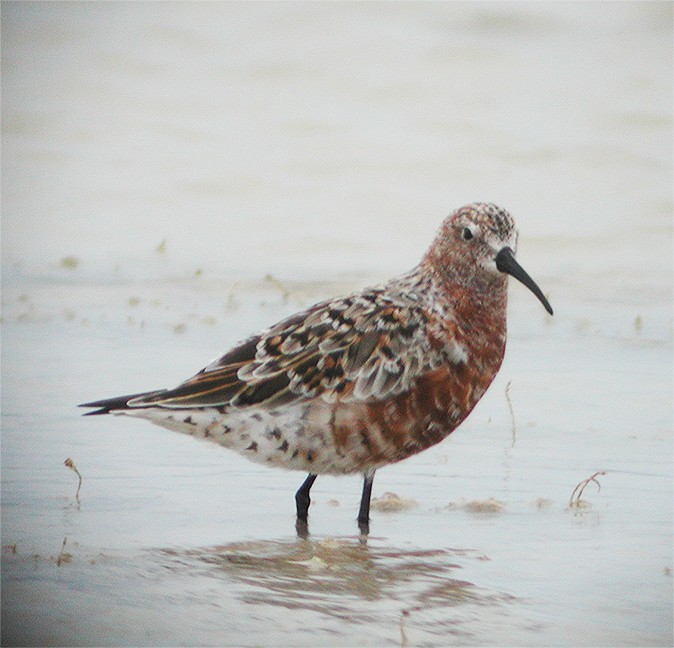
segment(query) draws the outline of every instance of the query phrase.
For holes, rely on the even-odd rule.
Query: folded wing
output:
[[[441,345],[433,344],[429,330],[429,315],[419,303],[410,299],[385,297],[380,289],[372,289],[356,295],[320,303],[279,323],[262,333],[246,340],[175,388],[133,396],[126,401],[114,399],[87,404],[107,410],[146,407],[180,408],[269,406],[273,407],[320,398],[328,402],[353,400],[362,401],[382,400],[408,390],[419,377],[446,362],[448,358]]]

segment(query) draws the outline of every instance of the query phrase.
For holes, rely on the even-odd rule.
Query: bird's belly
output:
[[[351,444],[347,447],[337,448],[332,431],[333,408],[321,401],[316,403],[281,407],[276,409],[258,408],[254,410],[230,408],[224,411],[214,408],[190,409],[146,408],[135,410],[123,410],[122,414],[146,419],[165,428],[218,444],[235,451],[253,461],[269,465],[319,474],[345,474],[364,471],[367,463],[367,453],[361,447],[360,452],[350,452],[359,444]]]
[[[494,374],[484,381],[472,371],[463,376],[455,368],[449,381],[446,370],[428,374],[410,391],[385,400],[371,402],[353,401],[326,402],[322,398],[275,408],[206,408],[194,409],[144,408],[125,410],[124,414],[145,418],[166,428],[217,443],[259,463],[318,474],[346,474],[371,470],[400,461],[441,441],[453,431],[469,413],[486,389]]]

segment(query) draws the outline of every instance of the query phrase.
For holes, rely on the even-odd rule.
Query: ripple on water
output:
[[[405,644],[411,636],[415,643],[451,634],[476,639],[470,622],[483,617],[485,608],[498,609],[515,601],[515,596],[502,592],[488,591],[461,577],[462,563],[468,560],[483,560],[484,556],[471,549],[400,549],[373,538],[311,539],[242,542],[190,550],[159,549],[155,557],[166,568],[177,574],[189,574],[191,578],[216,580],[240,601],[258,609],[250,611],[253,618],[267,618],[281,610],[306,613],[319,620],[314,629],[321,627],[336,636],[353,637],[360,631],[380,632],[379,639]],[[310,632],[311,625],[303,631]]]

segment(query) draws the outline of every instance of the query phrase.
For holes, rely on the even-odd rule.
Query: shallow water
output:
[[[666,645],[671,627],[671,390],[665,379],[672,367],[668,342],[636,335],[598,337],[534,314],[540,331],[527,333],[525,294],[513,300],[510,349],[502,372],[469,420],[443,444],[407,461],[378,472],[374,497],[393,491],[409,505],[383,512],[373,505],[372,535],[363,543],[354,524],[360,488],[358,477],[320,478],[314,486],[309,539],[295,537],[292,496],[303,476],[259,467],[225,450],[136,421],[116,418],[82,419],[72,405],[88,397],[154,383],[157,375],[186,375],[218,348],[223,333],[249,322],[253,311],[263,321],[296,306],[272,288],[247,286],[218,324],[204,323],[214,293],[196,283],[191,289],[170,285],[144,293],[138,306],[123,304],[128,286],[85,286],[71,291],[68,304],[42,285],[23,285],[28,302],[8,291],[2,346],[13,351],[3,358],[3,411],[3,635],[8,643],[57,644],[401,645]],[[584,507],[568,508],[574,485],[598,471],[607,471],[583,492]],[[204,307],[182,335],[169,322],[192,321],[181,297],[189,295]],[[62,465],[71,456],[84,478],[77,503],[77,476]],[[141,321],[138,309],[155,299],[159,315]],[[121,311],[91,306],[97,299],[122,304]]]
[[[149,645],[428,646],[469,645],[666,646],[672,644],[672,85],[671,4],[196,4],[17,4],[3,6],[2,382],[2,645]],[[77,402],[175,384],[246,335],[322,298],[378,281],[415,264],[447,210],[479,197],[511,208],[521,229],[519,258],[556,308],[552,319],[522,286],[512,285],[507,358],[497,379],[468,420],[443,444],[376,474],[370,537],[358,537],[356,522],[360,478],[319,477],[314,488],[308,539],[295,534],[293,495],[304,475],[264,468],[225,450],[137,421],[111,417],[81,418]],[[583,492],[581,504],[569,506],[575,485],[603,471]],[[70,457],[84,479],[77,499],[78,476],[63,463]]]

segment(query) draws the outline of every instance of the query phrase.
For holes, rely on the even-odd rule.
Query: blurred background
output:
[[[2,644],[241,645],[672,645],[672,578],[673,32],[670,2],[2,2]],[[445,215],[471,201],[492,201],[510,210],[520,227],[518,259],[548,296],[556,312],[551,319],[525,288],[511,286],[508,350],[502,371],[471,417],[440,446],[377,474],[374,496],[393,491],[417,505],[373,515],[373,534],[363,550],[354,538],[359,479],[320,478],[315,486],[309,545],[294,539],[292,496],[303,476],[253,465],[233,453],[133,420],[80,418],[77,402],[177,384],[240,339],[313,302],[405,272],[420,259]],[[581,508],[567,509],[573,487],[600,470],[601,492],[590,482]],[[79,502],[74,499],[77,477],[62,464],[69,456],[85,477]]]
[[[127,277],[146,277],[152,253],[164,240],[168,265],[153,271],[181,275],[199,269],[212,275],[333,277],[346,271],[387,275],[415,264],[444,216],[458,206],[478,200],[500,203],[517,217],[525,248],[544,247],[538,270],[552,277],[590,272],[588,255],[606,271],[669,271],[671,264],[671,6],[667,3],[206,3],[76,3],[16,2],[3,6],[3,132],[2,261],[4,274],[47,274],[65,257],[76,256],[79,276],[101,279],[115,270]]]

